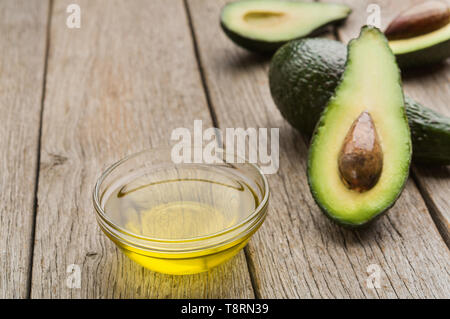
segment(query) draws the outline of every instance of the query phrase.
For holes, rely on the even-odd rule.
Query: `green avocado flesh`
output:
[[[342,224],[352,226],[360,226],[370,221],[393,205],[401,192],[408,177],[412,150],[409,127],[406,117],[400,74],[395,58],[384,35],[375,27],[363,27],[359,38],[350,41],[347,62],[341,81],[323,113],[313,134],[308,157],[308,179],[313,197],[325,213],[334,220]],[[382,170],[378,180],[370,189],[361,192],[351,189],[344,183],[339,171],[338,161],[341,148],[352,124],[363,112],[369,113],[378,134],[382,152]]]
[[[398,64],[402,67],[411,67],[434,63],[444,60],[450,56],[450,23],[439,29],[429,33],[411,38],[389,41],[389,45],[396,56]]]
[[[289,123],[309,138],[321,114],[337,86],[345,67],[347,49],[345,45],[337,41],[318,38],[291,41],[278,50],[272,59],[269,75],[271,93],[275,103],[283,116]],[[405,105],[413,142],[413,159],[415,163],[424,163],[436,165],[450,165],[450,119],[432,110],[421,105],[410,98],[405,97]]]
[[[233,42],[249,50],[263,52],[273,52],[283,44],[290,40],[307,36],[318,30],[320,28],[330,23],[345,19],[351,11],[349,7],[337,4],[289,1],[269,0],[245,0],[229,3],[223,9],[221,15],[221,25],[224,31]]]

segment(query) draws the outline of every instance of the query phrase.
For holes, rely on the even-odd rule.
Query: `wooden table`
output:
[[[406,188],[394,208],[369,228],[355,231],[336,226],[321,213],[311,197],[305,177],[307,142],[283,120],[272,101],[267,80],[268,60],[238,48],[225,37],[219,26],[219,13],[226,0],[73,0],[0,0],[0,157],[1,161],[0,186],[0,297],[30,298],[162,298],[209,297],[246,298],[375,298],[450,297],[450,223],[450,167],[413,166]],[[91,198],[94,182],[103,168],[126,155],[152,146],[170,144],[170,132],[177,127],[192,128],[194,119],[202,119],[204,127],[280,127],[280,168],[277,174],[268,176],[272,191],[271,206],[267,220],[243,251],[230,261],[207,273],[189,276],[167,276],[147,271],[129,260],[102,234],[96,223]],[[443,65],[404,75],[404,86],[406,93],[428,106],[450,116],[450,64]],[[345,1],[353,7],[353,12],[345,25],[324,35],[346,42],[357,34],[367,18],[367,4],[375,2],[381,5],[383,27],[412,1]],[[71,29],[66,26],[67,6],[75,1],[81,7],[81,29]],[[381,287],[373,290],[366,285],[371,263],[381,266]],[[69,288],[67,282],[72,264],[79,265],[81,272],[81,288]]]

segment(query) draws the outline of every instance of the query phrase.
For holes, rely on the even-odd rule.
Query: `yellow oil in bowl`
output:
[[[161,150],[157,152],[150,150],[128,158],[109,169],[98,182],[94,194],[94,203],[97,209],[99,224],[108,237],[131,259],[143,266],[154,271],[170,274],[191,274],[206,271],[229,259],[242,249],[264,220],[267,208],[268,192],[267,182],[256,166],[248,163],[232,164],[223,161],[215,164],[176,164],[155,160],[154,156],[161,157]]]

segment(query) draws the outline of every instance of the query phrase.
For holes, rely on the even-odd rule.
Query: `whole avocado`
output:
[[[322,112],[337,86],[344,70],[347,56],[347,46],[337,41],[320,38],[312,38],[292,41],[284,45],[275,53],[270,64],[269,79],[271,93],[274,101],[284,118],[294,127],[309,138],[312,134]],[[430,109],[423,106],[409,97],[405,97],[405,106],[412,137],[413,147],[413,158],[415,162],[443,165],[450,165],[450,118],[445,117]]]

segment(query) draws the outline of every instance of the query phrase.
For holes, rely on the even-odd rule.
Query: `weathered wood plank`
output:
[[[421,103],[442,113],[448,116],[450,115],[450,110],[447,105],[450,97],[450,61],[448,61],[438,65],[415,70],[403,71],[403,81],[405,93],[414,98]],[[423,196],[424,196],[433,218],[446,242],[450,246],[450,167],[431,167],[424,165],[413,165],[412,172]],[[346,24],[337,30],[340,40],[346,42],[357,35],[359,31],[359,27],[366,23],[367,17],[369,13],[365,13],[369,4],[378,4],[381,11],[381,27],[383,31],[391,21],[402,11],[416,4],[423,2],[422,0],[394,1],[360,1],[356,2],[348,0],[340,2],[346,3],[353,8],[353,12]]]
[[[0,135],[0,242],[0,298],[27,298],[31,258],[37,159],[38,153],[41,101],[44,82],[47,19],[48,15],[48,1],[25,1],[8,0],[0,2],[0,112],[1,116]]]
[[[268,63],[258,56],[248,53],[232,44],[221,31],[218,22],[220,9],[227,1],[188,0],[207,85],[220,127],[280,127],[280,168],[277,174],[269,176],[269,182],[272,190],[271,209],[265,223],[248,245],[247,251],[257,296],[281,298],[319,298],[358,297],[381,298],[412,297],[449,297],[450,270],[450,258],[448,250],[437,231],[423,200],[413,182],[409,181],[403,194],[393,209],[369,228],[356,231],[343,229],[329,221],[319,210],[311,197],[306,180],[306,142],[281,117],[271,99],[267,79]],[[370,289],[366,287],[367,267],[372,264],[377,264],[382,268],[381,289]]]
[[[102,233],[97,225],[91,201],[92,190],[96,179],[105,166],[128,154],[152,146],[169,144],[171,131],[177,127],[192,127],[194,119],[202,119],[205,125],[212,125],[196,62],[185,9],[181,0],[168,3],[164,0],[141,1],[79,1],[82,16],[80,29],[65,28],[66,8],[72,1],[56,1],[53,8],[46,97],[44,107],[37,221],[32,283],[32,298],[123,297],[152,298],[253,297],[253,292],[244,254],[240,254],[231,261],[209,273],[182,277],[162,275],[145,270],[124,257]],[[82,280],[80,289],[66,288],[67,268],[71,263],[81,266]]]

